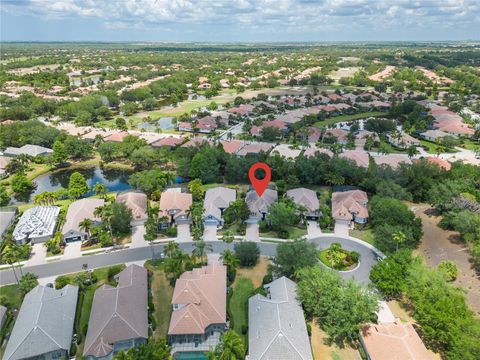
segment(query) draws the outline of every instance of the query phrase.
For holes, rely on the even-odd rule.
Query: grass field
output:
[[[148,260],[145,266],[152,274],[151,290],[155,309],[153,314],[156,322],[156,329],[154,333],[154,339],[165,339],[167,335],[170,318],[172,310],[171,301],[173,293],[173,289],[170,285],[168,280],[164,272],[162,265],[155,264]]]
[[[302,227],[293,226],[289,226],[285,228],[289,233],[289,239],[296,239],[307,235],[307,229]],[[273,231],[268,231],[266,232],[260,232],[260,237],[271,238],[278,238],[278,233]]]
[[[373,234],[371,229],[362,230],[358,230],[354,229],[356,230],[350,230],[350,236],[357,238],[373,245],[374,245],[374,243]]]
[[[247,332],[242,334],[242,330],[248,329],[248,298],[251,296],[254,289],[252,281],[250,279],[239,276],[235,281],[235,287],[232,287],[233,292],[229,299],[229,310],[230,318],[233,324],[233,330],[237,332],[242,338],[245,344],[247,344]]]
[[[438,144],[428,141],[421,139],[420,140],[420,145],[428,148],[428,150],[425,150],[430,154],[437,154],[436,150],[439,146]],[[442,152],[453,153],[458,152],[458,151],[454,149],[450,149],[446,151],[442,151]]]
[[[320,127],[324,127],[330,125],[337,124],[335,123],[350,121],[362,119],[370,117],[375,117],[384,116],[387,114],[383,112],[375,111],[377,112],[366,112],[354,114],[342,115],[329,118],[325,119],[326,120],[316,122],[313,126]]]

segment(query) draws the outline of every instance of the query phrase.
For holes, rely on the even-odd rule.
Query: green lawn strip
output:
[[[458,146],[466,149],[474,151],[478,149],[480,149],[480,142],[478,141],[473,140],[469,139],[465,139],[463,145]]]
[[[11,316],[9,312],[15,309],[19,310],[21,306],[23,300],[23,296],[19,289],[17,283],[12,285],[7,285],[0,288],[0,304],[6,306],[9,311],[7,315],[6,321],[2,330],[0,334],[0,340],[3,341],[5,334],[10,333],[13,328],[15,322],[13,316]],[[0,357],[1,359],[6,348],[6,341],[0,349]]]
[[[241,277],[235,280],[236,287],[231,289],[232,293],[229,297],[229,303],[228,310],[231,323],[231,328],[241,336],[244,344],[248,344],[247,339],[247,332],[243,333],[241,329],[248,330],[248,299],[252,294],[254,289],[252,281],[247,278]]]
[[[162,265],[156,265],[149,261],[144,265],[152,274],[151,289],[154,306],[154,315],[156,323],[156,328],[154,334],[154,339],[166,339],[172,310],[171,300],[173,295],[173,290],[164,272]]]
[[[429,148],[426,151],[430,154],[437,154],[437,152],[436,150],[440,145],[433,142],[428,141],[423,139],[420,139],[420,142],[421,146]],[[446,152],[447,153],[454,153],[458,152],[457,150],[453,149],[449,149],[443,148],[443,149],[442,153]]]
[[[325,120],[314,123],[314,126],[319,127],[324,127],[330,125],[336,124],[336,123],[349,121],[362,119],[370,117],[374,117],[385,116],[388,114],[384,112],[375,111],[373,112],[365,112],[353,114],[349,114],[337,116],[325,119]]]
[[[289,235],[288,239],[295,239],[307,235],[307,231],[306,227],[304,228],[299,227],[295,226],[287,226],[286,229],[288,231]],[[268,231],[266,232],[260,232],[260,237],[269,238],[278,238],[278,233],[274,231]]]
[[[370,244],[374,245],[374,243],[373,234],[371,229],[360,230],[354,229],[356,230],[350,230],[350,236],[357,238],[366,242]]]

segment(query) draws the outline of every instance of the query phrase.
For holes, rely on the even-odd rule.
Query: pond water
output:
[[[203,95],[201,95],[194,93],[190,94],[188,94],[188,100],[204,100],[207,98]]]
[[[142,129],[153,132],[158,128],[162,129],[163,130],[168,130],[173,129],[175,128],[175,124],[173,122],[173,117],[162,117],[157,120],[156,123],[142,122],[137,125],[137,128]]]
[[[87,82],[87,80],[89,80],[93,82],[93,84],[97,84],[100,80],[100,76],[99,75],[95,75],[91,76],[85,75],[87,76],[79,77],[70,77],[70,84],[74,86],[81,86],[83,81]]]
[[[99,167],[92,167],[73,170],[71,169],[62,170],[42,175],[33,180],[37,185],[35,191],[31,194],[29,199],[21,199],[25,201],[33,200],[34,196],[46,191],[55,191],[61,188],[68,188],[70,176],[74,171],[78,171],[86,178],[88,186],[93,189],[93,184],[100,183],[106,185],[109,191],[121,191],[131,189],[131,185],[127,183],[130,172],[123,170],[102,169]],[[92,190],[86,195],[94,195]]]

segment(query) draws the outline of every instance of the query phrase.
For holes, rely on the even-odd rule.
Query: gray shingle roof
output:
[[[85,344],[83,356],[87,356],[104,357],[112,352],[114,343],[123,340],[142,338],[148,339],[147,288],[147,270],[137,265],[130,265],[119,274],[118,286],[115,288],[109,285],[104,285],[96,290],[94,297]]]
[[[265,286],[269,290],[270,296],[267,298],[259,294],[254,296],[249,299],[249,360],[313,360],[303,312],[300,302],[296,299],[296,284],[292,281],[284,277],[282,277]]]
[[[287,197],[292,198],[297,205],[301,205],[305,207],[310,211],[315,212],[319,210],[320,205],[315,191],[305,188],[298,188],[292,189],[286,192]]]
[[[57,350],[63,349],[68,351],[70,349],[78,294],[78,287],[68,285],[63,288],[58,290],[40,285],[38,285],[25,296],[3,358],[5,360],[15,360],[29,358]]]
[[[213,216],[220,220],[221,218],[221,209],[226,209],[231,202],[235,201],[236,197],[236,190],[224,187],[216,187],[207,190],[205,195],[204,206],[204,216],[212,215]]]
[[[260,198],[254,189],[247,192],[245,200],[250,210],[252,215],[255,216],[261,217],[263,213],[267,213],[270,206],[278,200],[278,191],[270,189],[266,189]]]
[[[17,156],[21,154],[24,154],[33,156],[46,155],[50,154],[54,151],[48,148],[36,145],[27,144],[19,148],[13,147],[9,147],[5,149],[4,154],[8,156]]]

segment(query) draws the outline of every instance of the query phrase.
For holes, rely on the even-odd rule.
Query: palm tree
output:
[[[217,360],[243,360],[245,357],[245,347],[240,336],[234,330],[229,330],[224,333],[221,337],[220,343],[216,346]]]
[[[240,263],[238,258],[232,250],[227,249],[221,253],[220,259],[227,268],[228,278],[231,281],[235,280],[234,279],[234,274],[236,273],[236,269]]]
[[[404,243],[406,240],[406,236],[402,231],[398,231],[392,234],[392,238],[396,243],[396,249],[398,252],[399,245]]]
[[[167,243],[164,248],[164,252],[166,256],[170,256],[174,253],[179,250],[179,244],[173,241],[171,241]]]
[[[94,193],[104,199],[108,191],[108,189],[104,184],[100,183],[96,183],[93,188]]]
[[[414,157],[415,155],[419,153],[416,147],[412,145],[413,146],[408,147],[407,152],[408,156],[410,159]]]
[[[16,250],[16,245],[9,245],[11,246],[7,246],[2,254],[3,260],[7,263],[11,265],[17,284],[19,283],[19,280],[16,273],[14,263],[18,262],[20,260],[18,259],[19,253],[17,249]]]
[[[79,227],[82,231],[82,228],[87,234],[89,238],[90,235],[90,231],[93,224],[92,220],[87,218],[85,218],[79,223]]]
[[[213,251],[213,249],[211,245],[206,243],[204,240],[199,240],[194,242],[193,247],[194,245],[194,250],[192,251],[192,255],[199,257],[202,264],[204,263],[204,258],[206,254],[206,251]]]

